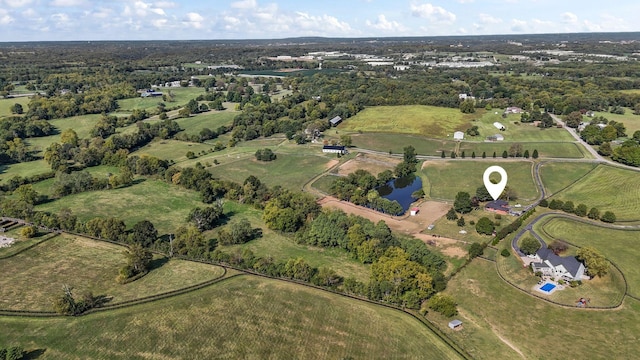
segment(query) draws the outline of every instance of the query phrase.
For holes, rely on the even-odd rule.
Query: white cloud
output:
[[[0,25],[6,25],[10,24],[16,20],[11,16],[10,16],[8,11],[3,9],[0,9]]]
[[[51,1],[50,5],[56,7],[66,7],[81,6],[86,4],[85,0],[55,0]]]
[[[578,22],[578,16],[570,12],[566,12],[562,14],[562,19],[563,23],[570,24],[577,24]]]
[[[154,6],[159,8],[168,9],[177,8],[178,6],[179,5],[174,2],[168,1],[159,1],[154,3]]]
[[[203,21],[204,23],[205,18],[199,14],[194,12],[189,12],[191,13],[187,13],[185,19],[184,23],[187,25],[196,29],[202,29],[204,26]]]
[[[430,3],[419,4],[417,3],[412,3],[410,7],[412,15],[414,16],[428,19],[433,22],[446,23],[453,23],[456,19],[456,15],[439,6],[435,6]]]
[[[527,22],[522,20],[517,19],[513,19],[511,22],[511,31],[518,33],[520,33],[524,32],[527,27]]]
[[[387,20],[385,14],[380,14],[375,22],[372,22],[368,20],[366,21],[366,25],[372,28],[389,32],[394,31],[405,31],[405,27],[396,21],[391,21]]]
[[[72,23],[68,14],[64,13],[58,13],[51,15],[51,20],[55,23],[53,24],[56,28],[65,29],[72,27]]]
[[[231,7],[233,8],[240,9],[252,9],[257,8],[257,4],[256,0],[242,0],[235,2],[231,3]]]
[[[502,23],[502,19],[494,17],[488,14],[481,13],[478,15],[479,21],[479,23],[487,25],[492,24],[497,24]]]
[[[457,0],[458,3],[465,4],[472,3],[475,1],[473,0]],[[462,33],[466,33],[465,29],[461,28],[461,30],[464,30],[465,32],[461,32],[460,30],[458,32]]]
[[[15,8],[20,7],[26,6],[32,3],[34,1],[32,0],[4,0],[4,2],[0,0],[0,4],[1,6],[3,2],[5,4],[9,7]]]

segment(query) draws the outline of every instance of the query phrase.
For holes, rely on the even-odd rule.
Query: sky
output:
[[[235,1],[209,0],[0,0],[0,42],[21,41],[94,40],[179,40],[202,39],[272,39],[308,36],[337,37],[367,37],[514,34],[584,32],[617,32],[640,31],[640,1],[636,0],[411,0],[239,0]]]

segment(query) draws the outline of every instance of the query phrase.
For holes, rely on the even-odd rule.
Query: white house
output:
[[[499,122],[494,122],[493,125],[495,127],[499,130],[503,131],[506,130],[505,126]]]
[[[584,276],[585,269],[584,265],[573,256],[565,257],[561,257],[557,255],[550,249],[544,247],[539,249],[533,258],[531,265],[534,272],[541,272],[543,275],[550,276],[556,279],[562,279],[567,281],[582,280]]]
[[[346,154],[347,152],[346,147],[344,146],[327,145],[323,146],[323,153],[329,153]]]
[[[464,133],[461,131],[456,131],[453,136],[454,140],[463,140],[464,138]]]

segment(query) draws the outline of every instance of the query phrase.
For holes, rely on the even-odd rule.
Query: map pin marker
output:
[[[507,173],[502,167],[498,166],[491,166],[485,170],[483,177],[484,184],[487,190],[493,199],[497,200],[502,193],[506,186],[507,182]],[[493,184],[490,180],[490,175],[495,172],[500,173],[501,179],[498,184]]]

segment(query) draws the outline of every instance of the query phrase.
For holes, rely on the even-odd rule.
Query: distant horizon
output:
[[[501,34],[463,35],[456,34],[450,35],[380,36],[343,37],[329,36],[306,36],[274,38],[231,38],[227,39],[219,38],[165,39],[88,39],[62,40],[35,40],[13,41],[0,41],[0,44],[50,43],[60,43],[125,42],[222,42],[255,42],[284,41],[303,42],[303,40],[323,40],[330,41],[351,40],[370,41],[374,40],[439,39],[464,39],[501,38],[519,40],[523,40],[529,37],[539,38],[544,37],[575,38],[593,37],[601,41],[604,39],[611,39],[606,35],[614,35],[615,39],[622,38],[625,40],[635,40],[640,42],[640,31],[617,31],[607,32],[602,31],[598,32],[549,33],[511,34]],[[627,37],[624,35],[636,35],[637,33],[638,38]]]
[[[0,42],[77,41],[136,41],[215,40],[230,41],[253,40],[271,40],[306,37],[345,38],[363,38],[515,35],[640,32],[640,23],[635,18],[640,12],[640,2],[628,0],[618,0],[614,7],[595,0],[534,1],[516,0],[402,0],[395,2],[376,0],[329,0],[321,1],[267,0],[206,1],[202,0],[0,0]]]

